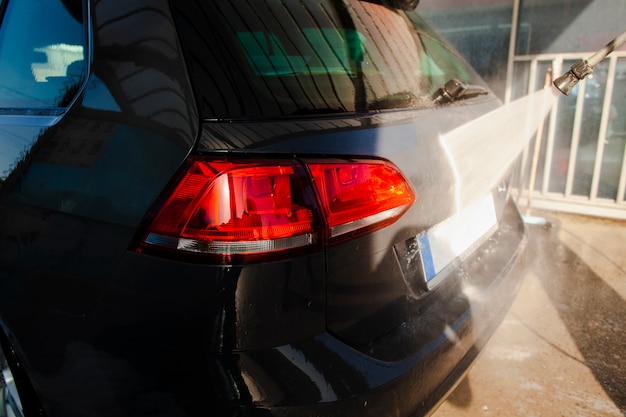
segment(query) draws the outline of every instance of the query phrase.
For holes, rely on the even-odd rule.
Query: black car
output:
[[[446,133],[502,105],[469,66],[419,16],[412,1],[279,0],[0,0],[0,363],[2,368],[0,416],[376,416],[428,415],[463,376],[509,308],[521,282],[526,230],[510,194],[508,173],[493,173],[493,185],[459,200],[463,175],[440,138]]]

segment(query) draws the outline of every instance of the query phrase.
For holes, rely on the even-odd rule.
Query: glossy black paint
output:
[[[432,122],[436,110],[405,111],[361,117],[290,121],[254,122],[232,124],[220,123],[205,123],[198,148],[200,152],[222,151],[237,152],[247,151],[261,154],[294,154],[298,157],[316,155],[316,150],[323,149],[327,156],[372,155],[392,161],[411,179],[417,196],[416,204],[394,226],[354,240],[350,245],[338,245],[327,250],[327,321],[329,330],[357,344],[366,343],[388,332],[390,328],[403,323],[416,301],[407,292],[407,284],[393,250],[393,244],[409,239],[453,214],[455,185],[453,174],[437,139],[440,134],[493,108],[497,104],[492,100],[486,100],[469,108],[465,107],[450,108],[442,115],[437,114],[437,124]],[[498,211],[501,211],[507,194],[500,194]]]
[[[51,126],[20,127],[19,123],[29,123],[28,116],[16,115],[4,129],[9,134],[34,137],[25,141],[33,144],[15,165],[2,186],[3,261],[6,277],[1,283],[3,293],[28,287],[41,289],[40,280],[50,288],[81,287],[74,298],[92,300],[81,308],[69,308],[76,314],[86,314],[97,299],[99,290],[104,286],[122,252],[129,244],[136,226],[181,163],[193,144],[198,123],[181,56],[175,60],[147,45],[135,44],[126,31],[113,30],[120,10],[107,10],[105,1],[93,9],[93,58],[90,77],[77,101],[57,123]],[[177,39],[165,14],[152,29],[163,41],[176,45]],[[174,95],[179,100],[168,100],[164,107],[155,112],[151,100],[158,100],[161,94]],[[118,107],[112,111],[101,98],[103,91],[113,96]],[[174,80],[171,86],[162,86],[163,77]],[[56,286],[54,280],[66,282],[71,285]],[[159,10],[154,5],[146,13],[152,14]],[[162,4],[163,13],[167,13],[167,4]]]
[[[454,176],[437,139],[439,135],[499,106],[493,95],[444,109],[436,108],[247,120],[201,120],[191,85],[193,66],[181,51],[180,17],[166,1],[128,2],[101,0],[89,5],[89,75],[71,107],[43,121],[24,114],[1,115],[2,133],[22,136],[29,145],[0,186],[0,326],[5,344],[11,344],[33,387],[34,397],[26,397],[33,413],[50,416],[184,416],[421,415],[428,413],[466,370],[502,318],[519,287],[525,229],[505,187],[494,194],[500,229],[469,257],[457,263],[440,286],[424,295],[413,290],[416,278],[403,273],[393,246],[412,238],[454,213]],[[144,223],[189,153],[212,155],[237,154],[319,158],[336,156],[385,158],[396,164],[412,183],[418,200],[396,224],[375,233],[286,261],[220,267],[195,260],[138,253],[136,244]],[[466,287],[476,288],[477,298],[468,298]]]
[[[129,415],[180,414],[203,415],[207,407],[226,408],[231,404],[268,409],[274,415],[300,415],[308,410],[325,415],[343,415],[355,412],[375,416],[396,410],[401,414],[419,409],[426,412],[472,361],[515,297],[519,280],[506,279],[521,270],[518,262],[512,262],[524,247],[510,237],[511,232],[522,241],[524,229],[513,206],[509,205],[504,220],[515,230],[496,234],[425,300],[414,306],[409,319],[392,333],[366,344],[350,346],[325,329],[322,301],[312,304],[311,288],[323,297],[313,283],[323,277],[319,259],[304,259],[293,262],[294,271],[312,271],[283,283],[284,292],[260,296],[268,287],[275,292],[275,281],[289,278],[267,266],[224,269],[153,259],[130,253],[125,255],[109,288],[96,309],[87,317],[72,317],[41,307],[5,308],[5,324],[15,322],[22,333],[12,335],[25,350],[20,351],[39,375],[33,382],[45,402],[50,414]],[[481,299],[470,300],[459,290],[464,284],[479,287]],[[480,257],[497,256],[503,262],[485,267]],[[452,329],[457,340],[451,339],[446,327]]]

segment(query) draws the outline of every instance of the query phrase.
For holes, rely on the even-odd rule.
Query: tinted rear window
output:
[[[352,0],[304,0],[300,1],[238,0],[223,2],[205,1],[175,3],[178,27],[203,117],[207,119],[234,118],[260,118],[304,114],[355,112],[427,106],[431,104],[430,95],[453,77],[467,83],[477,82],[475,74],[464,61],[430,30],[415,12],[407,12],[364,1]]]

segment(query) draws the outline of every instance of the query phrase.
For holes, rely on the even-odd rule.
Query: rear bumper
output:
[[[106,416],[205,415],[232,416],[404,416],[428,414],[463,375],[501,322],[515,298],[524,274],[525,227],[514,204],[509,203],[500,219],[500,229],[459,265],[428,295],[413,304],[405,322],[393,331],[366,344],[351,344],[324,329],[322,304],[300,295],[304,292],[322,295],[323,287],[316,284],[324,271],[314,259],[303,259],[297,274],[285,281],[285,298],[293,308],[282,311],[267,309],[268,320],[261,320],[256,313],[242,314],[251,306],[239,300],[252,300],[240,292],[243,287],[254,293],[263,291],[263,279],[250,270],[225,273],[221,282],[241,285],[230,301],[240,313],[232,322],[248,321],[241,332],[231,336],[237,343],[246,337],[267,343],[255,349],[223,349],[221,354],[206,347],[228,346],[228,331],[218,340],[211,336],[224,323],[217,312],[226,310],[226,304],[214,312],[208,310],[211,300],[204,295],[219,293],[219,288],[190,265],[191,283],[180,276],[180,266],[170,273],[160,264],[149,270],[133,256],[132,265],[108,290],[118,294],[109,300],[104,299],[91,316],[70,318],[43,309],[19,308],[2,320],[4,329],[15,328],[15,345],[47,416]],[[292,337],[289,344],[274,343],[271,335],[286,332]],[[150,296],[131,291],[130,283],[144,289],[153,288]],[[266,265],[257,272],[273,278],[272,265]],[[254,329],[254,322],[264,321],[263,329]],[[123,281],[128,287],[115,289]]]
[[[516,297],[525,272],[526,230],[515,206],[511,203],[505,211],[499,230],[437,288],[425,303],[420,304],[410,319],[392,333],[364,346],[349,346],[327,332],[305,341],[262,351],[240,353],[237,357],[235,373],[241,376],[251,401],[259,408],[259,415],[285,416],[341,416],[426,415],[432,411],[468,370],[499,325]]]

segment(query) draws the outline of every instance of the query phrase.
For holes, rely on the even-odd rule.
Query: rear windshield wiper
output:
[[[444,104],[460,100],[470,99],[482,95],[488,95],[489,91],[485,88],[481,86],[464,84],[456,79],[451,79],[441,88],[436,91],[431,97],[436,104]]]

